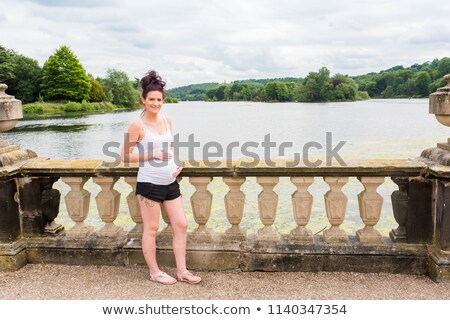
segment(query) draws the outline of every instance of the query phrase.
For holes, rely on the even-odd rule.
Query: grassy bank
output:
[[[23,114],[25,119],[40,118],[65,117],[101,113],[105,113],[121,111],[129,111],[139,109],[140,105],[137,105],[135,109],[126,108],[121,106],[115,105],[110,102],[98,102],[92,103],[83,100],[81,103],[69,101],[37,102],[22,105]],[[166,97],[164,103],[178,103],[178,99],[171,97]]]
[[[124,111],[129,109],[114,105],[109,102],[100,102],[92,103],[84,101],[80,103],[76,102],[38,102],[22,105],[24,118],[46,118],[66,116],[89,114],[113,112],[118,111]]]

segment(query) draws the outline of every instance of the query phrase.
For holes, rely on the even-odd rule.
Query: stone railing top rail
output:
[[[184,161],[184,169],[180,176],[216,176],[220,177],[227,176],[411,176],[417,176],[425,174],[428,168],[425,164],[413,159],[405,160],[360,160],[346,161],[346,167],[334,162],[330,167],[323,164],[317,167],[308,166],[303,162],[292,167],[293,160],[277,160],[270,164],[262,161],[256,166],[249,166],[250,161],[239,160],[235,161],[218,160],[207,163],[203,161]],[[122,163],[116,164],[99,160],[49,160],[41,158],[37,158],[27,162],[19,169],[21,174],[25,176],[136,176],[138,168],[138,163]]]

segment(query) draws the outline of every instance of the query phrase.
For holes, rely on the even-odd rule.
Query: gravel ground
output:
[[[34,299],[86,299],[90,300],[105,299],[138,299],[142,300],[175,299],[210,300],[263,299],[267,300],[312,299],[342,300],[351,299],[407,299],[416,300],[435,299],[433,300],[450,299],[450,283],[435,283],[426,276],[387,274],[335,273],[249,272],[196,272],[204,278],[202,284],[194,285],[180,283],[170,286],[157,284],[150,281],[146,267],[81,266],[53,265],[29,265],[15,272],[0,272],[0,300],[13,299],[23,300]],[[174,270],[169,268],[168,273],[174,275]]]

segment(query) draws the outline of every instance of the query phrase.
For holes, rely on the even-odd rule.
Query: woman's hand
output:
[[[173,172],[173,177],[177,177],[181,172],[183,169],[182,165],[181,167],[180,165],[174,173]]]
[[[162,150],[157,150],[153,152],[152,157],[152,159],[161,160],[166,161],[172,158],[172,154],[167,152],[165,152],[161,149]]]

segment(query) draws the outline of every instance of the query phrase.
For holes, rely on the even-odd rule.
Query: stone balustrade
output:
[[[192,185],[195,190],[189,197],[195,226],[188,236],[188,262],[192,268],[221,270],[228,269],[282,271],[375,271],[415,273],[428,273],[429,253],[434,237],[432,206],[424,206],[424,199],[434,191],[423,177],[430,169],[423,163],[413,160],[349,161],[345,167],[335,165],[312,168],[302,164],[290,168],[285,161],[277,161],[275,166],[261,165],[250,168],[238,162],[223,162],[211,169],[202,163],[194,167],[187,163],[179,178]],[[18,198],[22,229],[22,236],[28,263],[43,262],[77,264],[116,264],[130,265],[144,263],[141,251],[142,219],[134,191],[136,183],[137,164],[120,164],[116,166],[101,161],[51,160],[36,158],[20,167],[14,177],[18,186]],[[288,233],[280,233],[275,226],[280,195],[275,190],[281,177],[288,177],[295,190],[291,195],[291,214],[296,226]],[[343,190],[353,176],[357,178],[363,190],[356,196],[363,228],[350,235],[341,227],[346,218],[348,197]],[[385,237],[377,229],[384,199],[376,190],[390,177],[400,188],[392,193],[392,213],[399,225]],[[242,225],[246,218],[245,204],[250,197],[241,190],[248,178],[256,178],[257,185],[262,189],[256,199],[261,228],[255,232],[249,232]],[[157,240],[159,258],[162,264],[172,265],[171,240],[172,232],[166,214],[161,212],[167,227],[160,231]],[[209,223],[213,201],[222,201],[229,224],[224,233],[210,227]],[[313,234],[309,227],[313,206],[316,202],[324,202],[325,211],[320,213],[327,218],[329,225],[321,234]],[[121,200],[126,202],[133,226],[129,231],[116,224]],[[228,191],[222,199],[215,199],[207,187],[214,178],[221,179]],[[60,226],[54,221],[58,214],[61,200],[65,202],[69,217],[74,223],[72,227]],[[90,178],[101,189],[95,196],[96,212],[88,212],[94,197],[84,186]],[[328,187],[322,198],[314,197],[309,190],[322,178]],[[114,187],[121,176],[133,191],[122,195]],[[102,226],[97,230],[86,222],[86,217],[97,214]],[[59,179],[71,189],[63,196],[52,185]]]

